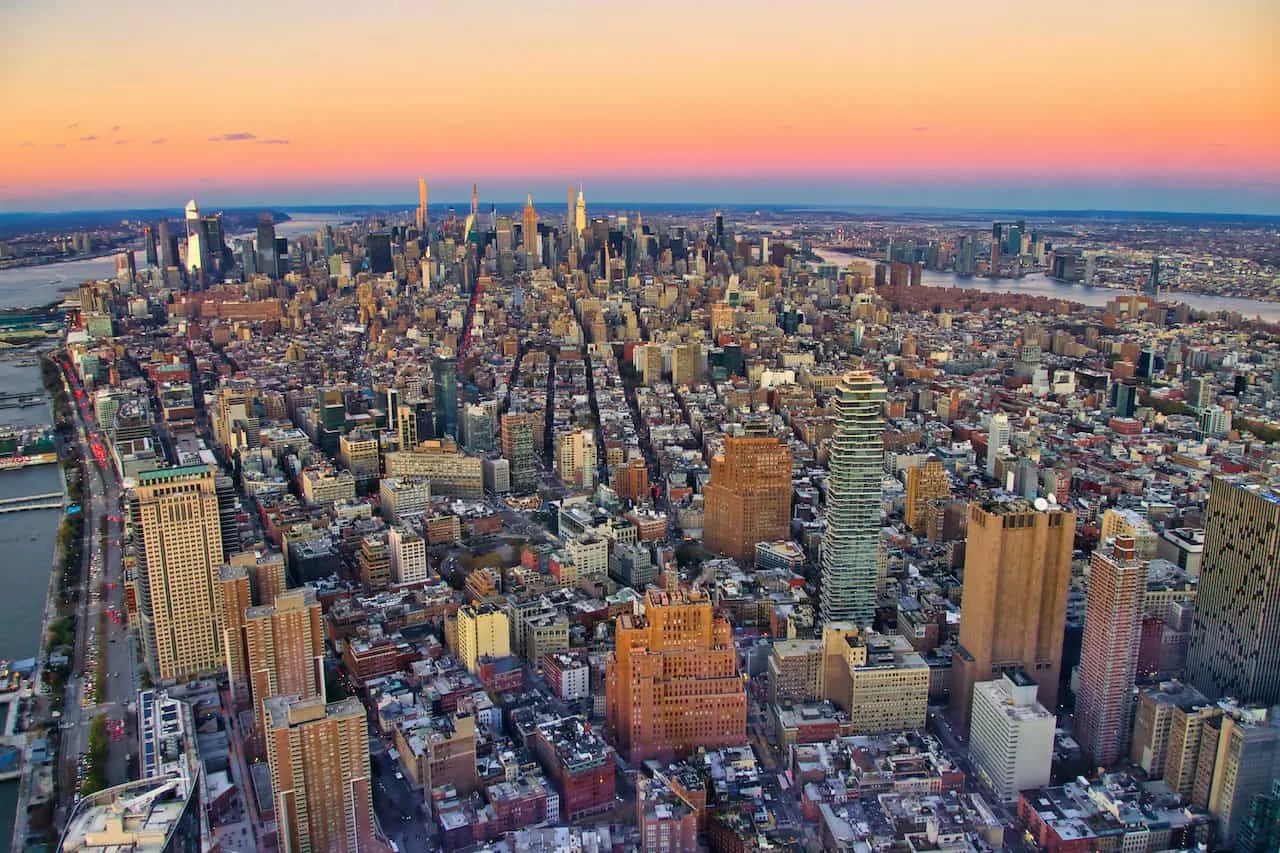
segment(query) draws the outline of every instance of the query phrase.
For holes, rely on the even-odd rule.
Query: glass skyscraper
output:
[[[856,371],[845,375],[832,400],[837,422],[831,446],[826,504],[826,525],[821,552],[820,614],[823,621],[851,621],[860,626],[871,625],[875,615],[882,499],[884,407],[886,388],[881,381],[868,372]]]

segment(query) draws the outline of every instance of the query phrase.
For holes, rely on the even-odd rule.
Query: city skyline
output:
[[[147,1],[123,12],[78,4],[8,12],[14,47],[0,63],[0,102],[12,118],[0,132],[0,150],[11,168],[0,182],[0,210],[71,208],[124,198],[138,202],[199,193],[218,205],[279,198],[294,202],[410,199],[419,173],[461,185],[476,179],[507,198],[558,199],[567,178],[599,187],[592,197],[733,202],[920,204],[951,206],[1085,207],[1280,212],[1276,73],[1266,36],[1278,24],[1276,11],[1245,0],[1217,8],[1185,1],[1159,11],[1078,3],[1060,12],[1093,21],[1091,27],[1021,31],[994,0],[957,8],[925,0],[892,12],[807,0],[788,10],[795,34],[781,36],[776,11],[757,3],[682,8],[660,4],[624,21],[618,13],[561,0],[554,8],[520,9],[496,23],[478,9],[450,6],[420,20],[411,6],[361,18],[230,3],[202,28],[201,39],[235,45],[242,61],[209,74],[163,74],[191,62],[199,46]],[[550,80],[546,99],[512,98],[508,82],[523,75]],[[362,58],[358,75],[321,44],[377,44]],[[946,39],[903,44],[903,21],[924,19]],[[658,46],[662,62],[627,61],[628,46]],[[417,57],[427,73],[406,81],[404,57]],[[146,26],[148,51],[121,50],[140,30]],[[360,107],[356,118],[343,121],[344,105]],[[431,37],[450,31],[475,33],[469,38]]]

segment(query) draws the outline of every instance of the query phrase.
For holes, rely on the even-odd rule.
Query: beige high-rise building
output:
[[[358,699],[352,697],[327,706],[323,698],[301,699],[295,696],[277,696],[266,700],[267,749],[280,851],[284,853],[356,853],[371,849],[374,842],[370,768],[366,711]]]
[[[998,678],[1005,668],[1020,667],[1037,682],[1039,701],[1051,711],[1056,711],[1076,515],[1055,505],[1040,510],[1023,499],[977,502],[970,504],[961,612],[960,643],[953,658],[951,708],[964,733],[968,731],[974,683]]]
[[[1280,725],[1262,708],[1244,708],[1228,705],[1220,716],[1205,721],[1195,784],[1191,797],[1193,805],[1207,809],[1219,822],[1218,840],[1222,849],[1235,849],[1236,836],[1244,819],[1248,817],[1250,804],[1255,796],[1270,792],[1275,779],[1280,778]]]
[[[1164,778],[1175,714],[1181,709],[1184,718],[1195,709],[1211,705],[1204,696],[1192,687],[1175,681],[1169,681],[1142,691],[1139,695],[1135,716],[1129,755],[1131,761],[1142,767],[1150,779]]]
[[[233,692],[246,682],[247,672],[243,635],[245,613],[252,605],[251,589],[248,569],[241,565],[223,565],[220,569],[219,585],[222,614],[220,620],[226,668]]]
[[[699,349],[698,345],[691,343],[684,343],[673,346],[672,355],[672,384],[677,387],[692,384],[698,379],[698,361]]]
[[[458,646],[458,656],[469,672],[476,673],[480,658],[499,658],[511,655],[510,632],[510,623],[506,613],[493,605],[485,604],[478,606],[464,606],[459,609],[457,618]]]
[[[1224,711],[1215,704],[1192,704],[1174,708],[1170,722],[1165,755],[1164,782],[1181,796],[1190,799],[1195,787],[1205,723],[1220,716]]]
[[[244,629],[247,664],[254,708],[265,731],[263,704],[269,697],[281,695],[297,696],[302,699],[323,698],[323,632],[321,607],[313,589],[308,586],[289,590],[276,597],[274,605],[253,607],[246,612]]]
[[[130,499],[132,523],[140,538],[137,571],[142,642],[149,665],[156,680],[171,680],[214,672],[225,666],[221,640],[221,588],[218,581],[223,555],[214,471],[202,465],[148,471],[139,474]]]
[[[594,489],[596,472],[597,454],[595,435],[592,430],[580,428],[557,436],[557,470],[560,478],[568,487],[590,491]]]

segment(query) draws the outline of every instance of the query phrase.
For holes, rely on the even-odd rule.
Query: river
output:
[[[59,300],[83,281],[115,278],[115,263],[114,254],[105,257],[65,261],[38,266],[18,267],[0,270],[0,309],[41,306]],[[304,214],[290,214],[290,220],[276,224],[276,235],[282,237],[296,237],[300,235],[312,235],[323,225],[349,220],[336,217],[308,213]],[[228,235],[227,241],[255,236],[247,232],[242,234]],[[145,257],[136,249],[139,269],[145,265]]]
[[[1032,274],[1019,279],[961,278],[950,272],[939,272],[926,269],[922,271],[921,284],[928,287],[976,289],[985,291],[1028,294],[1066,300],[1093,307],[1101,307],[1128,291],[1068,284],[1055,281],[1040,273]],[[1248,318],[1258,316],[1266,322],[1280,323],[1280,302],[1274,302],[1188,293],[1175,293],[1162,298],[1172,302],[1183,302],[1193,310],[1206,312],[1225,311],[1237,312]],[[855,260],[866,261],[870,259],[839,251],[823,249],[814,252],[826,262],[844,266]]]
[[[5,596],[0,596],[0,657],[14,660],[36,656],[41,642],[40,631],[57,530],[63,511],[54,509],[0,514],[0,552],[3,556]],[[53,464],[0,472],[0,499],[60,491],[59,465]],[[20,366],[12,361],[0,360],[0,387],[7,393],[31,392],[44,393],[39,366]],[[0,424],[20,426],[48,425],[52,418],[49,404],[24,408],[0,409]],[[0,839],[11,839],[19,782],[0,782]]]

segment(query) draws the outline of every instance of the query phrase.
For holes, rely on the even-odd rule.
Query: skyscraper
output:
[[[830,403],[837,416],[831,444],[826,503],[826,526],[821,551],[820,613],[823,621],[852,621],[865,627],[873,622],[876,605],[882,494],[884,407],[886,393],[885,384],[868,372],[858,371],[845,374]]]
[[[478,186],[473,183],[471,199],[471,215],[474,220],[478,220]]]
[[[371,849],[374,841],[367,719],[364,707],[355,696],[327,706],[323,698],[301,699],[295,696],[277,696],[266,701],[267,736],[266,741],[280,851],[286,853],[356,853]]]
[[[501,452],[510,464],[510,478],[513,491],[521,493],[533,490],[537,484],[537,474],[535,464],[534,433],[534,421],[535,415],[527,413],[507,413],[501,417]]]
[[[168,220],[161,220],[158,227],[158,231],[160,258],[161,269],[178,266],[178,257],[176,241],[176,236],[171,234]]]
[[[323,671],[324,639],[320,604],[312,587],[302,587],[288,590],[276,596],[274,604],[249,608],[245,614],[244,627],[247,666],[255,715],[264,731],[266,720],[263,703],[270,697],[280,695],[295,696],[305,700],[324,697]]]
[[[507,215],[498,216],[496,227],[496,247],[499,253],[508,253],[513,250],[514,238],[514,227],[513,220]]]
[[[528,260],[529,266],[537,266],[541,261],[540,245],[538,233],[538,215],[533,205],[531,194],[528,194],[522,218],[522,241],[524,252]]]
[[[185,209],[185,220],[187,236],[187,252],[186,265],[193,278],[198,278],[203,274],[212,274],[209,240],[205,232],[205,224],[200,214],[196,201],[191,199]]]
[[[1212,485],[1205,515],[1205,537],[1187,665],[1187,680],[1209,698],[1231,696],[1243,703],[1280,704],[1280,491],[1238,478],[1216,478]]]
[[[751,424],[745,434],[726,436],[723,451],[711,459],[711,479],[705,490],[705,544],[709,551],[730,555],[745,565],[753,563],[756,543],[789,539],[791,514],[792,462],[790,448],[768,433],[762,425]]]
[[[392,272],[394,267],[391,244],[391,234],[384,232],[368,234],[365,239],[366,257],[370,273],[380,275]]]
[[[148,267],[157,267],[159,260],[155,233],[151,226],[144,226],[144,235],[145,261]]]
[[[432,361],[433,379],[433,398],[435,418],[436,437],[448,436],[457,439],[458,422],[457,367],[453,351],[448,348],[442,348]]]
[[[1021,667],[1037,682],[1040,701],[1049,710],[1056,710],[1075,528],[1075,513],[1058,507],[1017,499],[971,503],[969,512],[959,644],[953,659],[951,707],[964,732],[968,730],[974,683],[995,679],[1008,668]]]
[[[243,628],[246,611],[252,606],[251,583],[247,567],[243,565],[222,565],[219,570],[220,599],[222,610],[220,621],[222,646],[224,651],[226,671],[233,692],[238,690],[247,680],[247,666],[244,648]]]
[[[994,278],[999,276],[1001,252],[1002,234],[1002,227],[1001,222],[993,222],[992,231],[989,275]]]
[[[986,472],[989,477],[996,477],[996,461],[1000,451],[1010,445],[1010,429],[1008,416],[1002,412],[997,412],[992,415],[990,419],[986,452]]]
[[[148,471],[139,474],[131,498],[132,521],[140,541],[137,576],[143,646],[155,679],[166,680],[215,671],[224,665],[220,632],[219,574],[223,555],[215,477],[212,468],[201,465]]]
[[[606,718],[620,751],[635,763],[660,755],[686,755],[703,746],[709,749],[746,743],[747,699],[732,640],[732,628],[728,621],[715,613],[707,593],[700,591],[661,592],[651,588],[645,595],[644,616],[624,613],[617,618],[615,651],[606,660]]]
[[[577,196],[573,223],[574,231],[578,246],[580,256],[583,252],[582,235],[587,227],[587,218],[585,196],[580,186]]]
[[[1128,752],[1133,710],[1131,695],[1136,677],[1144,596],[1146,592],[1147,562],[1138,556],[1133,538],[1119,537],[1110,543],[1110,550],[1104,545],[1093,553],[1088,581],[1085,623],[1079,677],[1075,734],[1085,753],[1097,766],[1110,767]]]
[[[595,487],[597,456],[595,434],[591,429],[579,428],[557,436],[557,468],[560,479],[571,488],[581,489],[590,491]]]
[[[273,278],[278,277],[278,263],[276,253],[276,238],[273,219],[270,214],[263,214],[258,218],[255,245],[257,252],[257,268],[259,272]]]
[[[419,205],[417,211],[415,223],[420,236],[425,236],[428,219],[427,215],[428,205],[428,192],[427,185],[424,178],[419,177]]]

